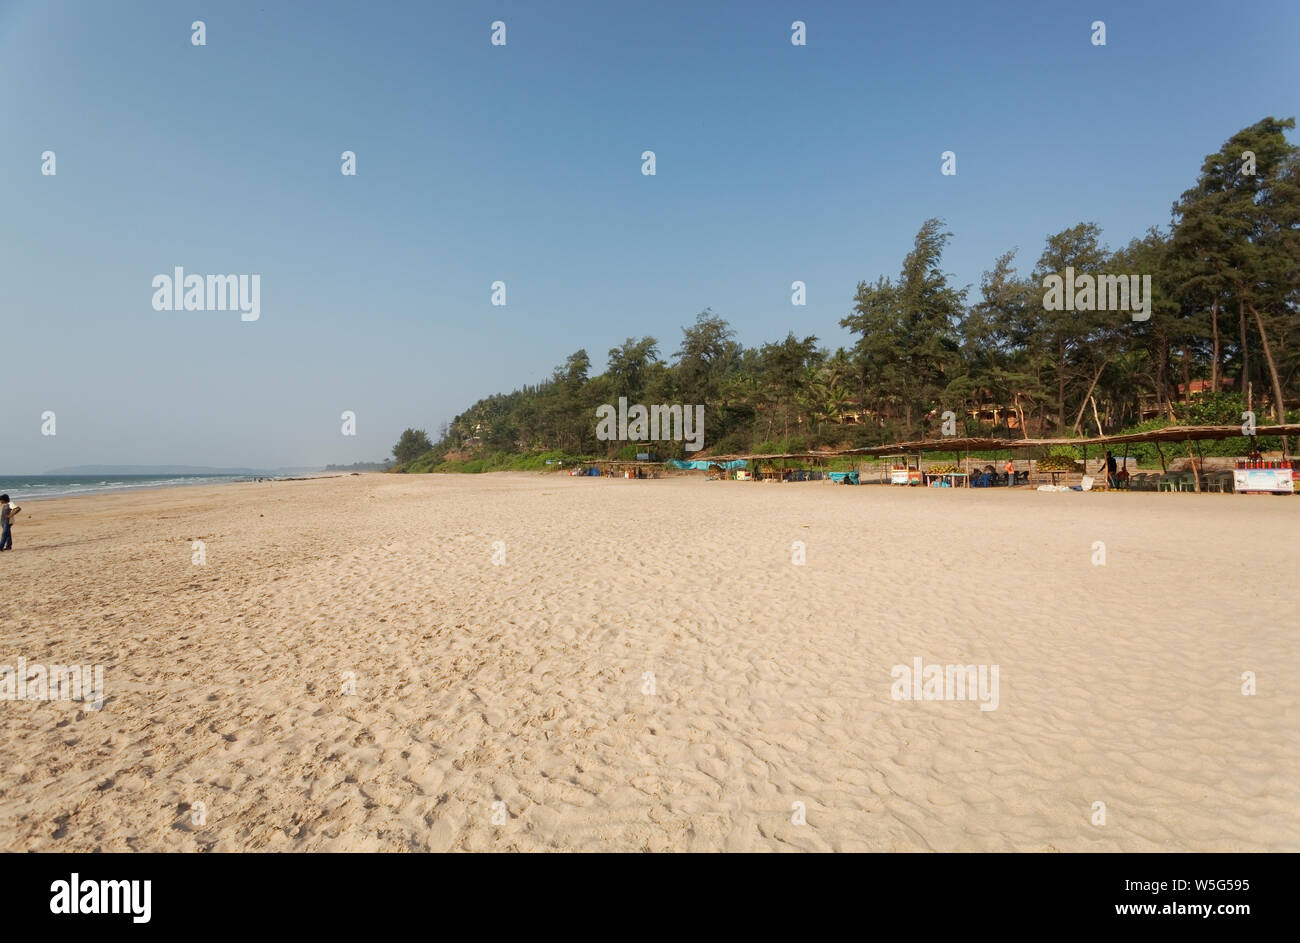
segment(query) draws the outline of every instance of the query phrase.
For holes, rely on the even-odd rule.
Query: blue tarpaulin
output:
[[[746,460],[736,460],[725,462],[702,460],[685,461],[681,460],[669,460],[668,464],[675,469],[688,470],[707,470],[711,468],[719,468],[727,470],[748,468]]]
[[[846,483],[855,485],[859,484],[859,475],[858,471],[851,471],[847,472],[830,472],[829,476],[834,483]]]

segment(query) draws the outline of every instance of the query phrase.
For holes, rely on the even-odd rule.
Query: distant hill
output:
[[[382,462],[359,462],[348,465],[330,464],[325,466],[324,471],[346,471],[350,472],[375,471],[386,471],[393,465],[392,461],[386,461]]]

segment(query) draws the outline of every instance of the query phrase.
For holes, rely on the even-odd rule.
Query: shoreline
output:
[[[171,480],[139,485],[129,485],[122,487],[91,488],[73,493],[30,495],[22,495],[17,486],[6,485],[15,501],[25,507],[33,503],[94,497],[100,498],[182,488],[207,487],[222,487],[238,484],[261,484],[273,482],[305,481],[320,478],[345,477],[345,474],[323,474],[280,478],[249,476],[234,477],[224,481],[214,481],[210,478],[188,481]],[[80,477],[93,478],[102,476],[27,476],[11,476],[8,480],[0,476],[0,482],[24,478]]]

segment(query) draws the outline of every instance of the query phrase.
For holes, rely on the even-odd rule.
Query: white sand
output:
[[[103,664],[108,699],[99,713],[73,703],[0,701],[0,847],[12,850],[1300,850],[1300,647],[1296,630],[1299,498],[1237,495],[1059,494],[665,480],[633,481],[531,475],[367,477],[199,488],[29,503],[14,530],[17,551],[0,555],[0,662]],[[919,657],[928,663],[999,666],[999,707],[983,712],[975,701],[893,701],[891,668]],[[192,539],[205,541],[207,565],[192,565]],[[807,565],[792,565],[792,541],[806,542]],[[1258,694],[1242,695],[1245,671],[1257,673]],[[1093,566],[1094,541],[1105,542],[1107,566]],[[493,565],[493,541],[505,541],[505,565]],[[1106,825],[1093,825],[1093,803],[1106,803]],[[806,825],[792,824],[794,802],[806,805]],[[351,670],[357,693],[339,693]]]

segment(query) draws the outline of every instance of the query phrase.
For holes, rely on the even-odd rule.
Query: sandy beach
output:
[[[100,665],[105,672],[102,710],[72,701],[0,700],[0,847],[12,851],[169,850],[1300,851],[1300,642],[1296,638],[1299,499],[1274,496],[1040,493],[1025,489],[943,490],[798,484],[572,478],[564,475],[374,476],[239,484],[31,502],[14,528],[15,552],[0,554],[0,663]],[[997,709],[973,700],[895,699],[894,667],[927,664],[997,666]],[[1243,673],[1254,672],[1256,694],[1243,694]]]

